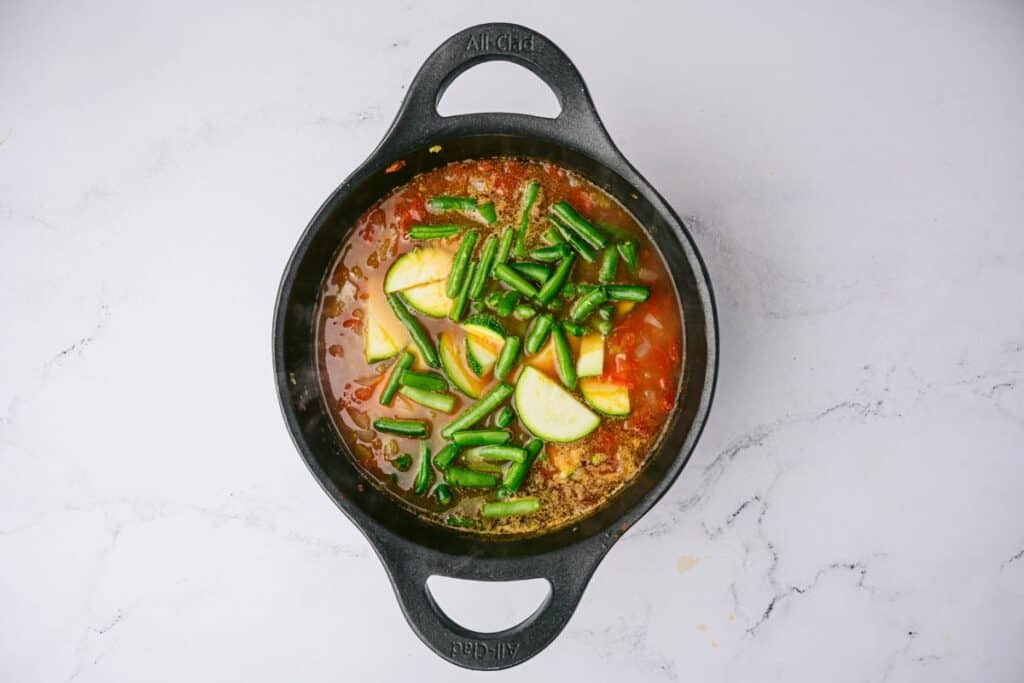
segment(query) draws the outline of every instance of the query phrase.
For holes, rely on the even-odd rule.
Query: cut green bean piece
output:
[[[539,499],[534,497],[525,497],[513,500],[490,502],[484,503],[481,509],[482,516],[486,518],[494,518],[525,515],[533,513],[540,509],[541,503]]]
[[[577,337],[583,337],[588,333],[588,329],[584,326],[570,321],[562,321],[561,324],[563,328],[567,333]]]
[[[537,309],[527,304],[523,304],[516,306],[512,313],[514,318],[521,321],[527,321],[534,317],[537,313]]]
[[[448,389],[448,382],[438,374],[427,372],[422,372],[406,369],[400,375],[399,381],[402,386],[413,387],[430,391],[442,392]]]
[[[449,486],[442,483],[435,488],[434,494],[438,503],[443,506],[447,506],[453,501],[453,494]]]
[[[499,429],[504,429],[510,426],[515,419],[515,414],[512,408],[506,405],[498,413],[495,419],[495,424]]]
[[[512,268],[534,281],[539,285],[543,285],[550,276],[552,271],[550,267],[539,263],[521,262],[515,262],[510,264]]]
[[[526,453],[526,457],[524,461],[520,463],[515,463],[505,470],[501,489],[499,492],[499,497],[506,497],[519,490],[532,464],[536,459],[542,450],[544,445],[543,441],[537,438],[532,438],[524,447]]]
[[[421,447],[420,458],[416,477],[414,481],[414,492],[418,495],[423,495],[427,490],[430,484],[432,472],[430,462],[431,450],[429,444],[423,443]]]
[[[401,377],[414,361],[414,357],[412,353],[408,351],[403,351],[401,355],[394,365],[390,375],[380,395],[379,402],[383,405],[389,405],[400,388]]]
[[[480,264],[476,261],[472,261],[469,266],[462,283],[462,287],[454,298],[449,313],[449,318],[455,322],[460,322],[464,316],[469,298],[470,283],[478,270]]]
[[[555,299],[559,292],[566,284],[570,275],[575,261],[574,257],[570,255],[561,262],[547,281],[542,286],[537,295],[537,300],[541,303],[546,305]]]
[[[519,292],[523,295],[531,298],[537,295],[538,290],[518,272],[506,264],[498,264],[494,269],[494,275],[512,289]]]
[[[550,227],[543,235],[544,239],[550,244],[554,245],[564,243],[565,241],[561,235],[554,227]]]
[[[552,329],[552,334],[556,355],[556,368],[560,379],[565,387],[571,390],[575,389],[577,382],[577,378],[576,365],[572,355],[571,347],[564,331],[561,325],[555,324]]]
[[[621,301],[644,302],[650,297],[650,288],[642,285],[606,285],[604,289],[609,299],[615,301]]]
[[[428,432],[428,426],[426,422],[419,420],[387,418],[377,418],[373,423],[374,429],[380,432],[390,433],[415,438],[422,438],[426,436]]]
[[[493,388],[476,403],[458,416],[442,430],[442,436],[448,440],[456,432],[468,429],[483,419],[507,400],[514,390],[511,385],[502,382]]]
[[[526,450],[520,447],[503,445],[483,445],[467,450],[464,457],[475,456],[487,461],[507,461],[519,463],[524,461],[526,457]]]
[[[498,485],[498,479],[494,474],[479,472],[462,468],[450,467],[445,472],[445,478],[446,482],[452,485],[467,488],[492,488]]]
[[[496,256],[495,263],[504,263],[508,261],[515,238],[516,234],[516,230],[510,227],[505,229],[501,238]]]
[[[539,316],[535,319],[526,336],[525,347],[526,351],[532,355],[537,353],[546,341],[553,324],[553,317],[547,313]]]
[[[476,526],[476,521],[456,515],[447,515],[446,520],[447,524],[453,527],[460,528],[471,528]]]
[[[449,443],[442,448],[434,457],[434,464],[438,469],[443,470],[447,469],[451,463],[461,450],[460,447],[452,443]]]
[[[614,304],[609,302],[601,305],[597,310],[597,313],[600,319],[605,320],[613,320],[615,312]]]
[[[437,197],[430,197],[427,201],[427,207],[429,212],[436,213],[451,212],[468,213],[472,213],[476,211],[477,207],[477,200],[469,197],[439,196]]]
[[[483,292],[484,287],[490,275],[495,259],[498,247],[498,240],[496,236],[492,234],[487,237],[482,248],[479,265],[471,279],[471,283],[469,289],[469,298],[475,300],[479,298]]]
[[[607,336],[611,333],[613,326],[613,322],[606,320],[599,320],[593,323],[593,327],[603,336]]]
[[[609,238],[592,224],[581,216],[571,205],[564,201],[556,202],[550,210],[571,229],[578,234],[594,249],[600,249],[606,247],[609,243]]]
[[[559,296],[565,299],[571,299],[576,298],[577,294],[577,286],[571,282],[567,282],[563,287],[559,293]]]
[[[522,193],[521,204],[521,211],[514,248],[514,254],[521,259],[525,254],[525,236],[529,226],[530,219],[530,215],[539,195],[541,184],[536,180],[529,180],[525,186]]]
[[[533,250],[529,252],[529,258],[537,261],[551,263],[559,261],[567,257],[571,252],[570,248],[563,243],[539,248]]]
[[[609,234],[617,240],[624,240],[630,238],[630,233],[626,230],[616,225],[599,221],[594,223],[599,229]]]
[[[627,240],[617,245],[618,251],[631,274],[636,275],[638,268],[638,249],[636,241],[632,240]]]
[[[502,297],[503,292],[491,292],[485,297],[484,302],[487,308],[489,308],[493,310],[496,309],[500,302]]]
[[[475,472],[483,472],[501,476],[503,475],[505,466],[503,462],[483,459],[472,448],[463,453],[461,460],[465,467]]]
[[[472,229],[463,236],[453,261],[453,265],[446,284],[446,293],[449,298],[455,298],[461,291],[479,235],[478,231]]]
[[[407,453],[403,453],[390,461],[391,465],[397,470],[403,472],[408,471],[412,464],[412,456]]]
[[[550,221],[565,240],[582,258],[588,262],[592,262],[596,260],[596,251],[579,236],[554,216],[550,216]]]
[[[601,283],[610,283],[614,281],[617,272],[620,255],[616,247],[609,247],[604,250],[598,278]]]
[[[410,227],[408,236],[412,239],[422,240],[441,239],[453,236],[461,232],[463,227],[452,223],[447,225],[415,225]]]
[[[395,293],[387,294],[388,302],[397,317],[407,329],[426,363],[431,367],[437,368],[441,366],[437,350],[428,333],[416,317],[411,314],[402,299]]]
[[[441,393],[409,386],[403,386],[399,391],[400,394],[418,404],[445,413],[450,413],[454,410],[456,399],[454,395],[450,393]]]
[[[493,202],[486,202],[477,206],[477,212],[479,216],[486,224],[490,225],[496,222],[497,216]]]
[[[503,293],[498,305],[495,309],[495,313],[500,317],[506,317],[510,315],[518,304],[520,300],[521,296],[518,291],[510,290]]]
[[[499,380],[503,380],[510,375],[518,360],[521,346],[521,339],[517,336],[508,336],[506,339],[495,365],[494,372],[494,376]]]
[[[482,429],[478,430],[465,430],[453,433],[451,437],[452,442],[461,447],[491,445],[500,445],[508,443],[511,438],[511,432],[503,429]]]
[[[606,301],[608,297],[603,288],[597,288],[576,301],[570,310],[569,316],[572,322],[581,323],[601,305]]]

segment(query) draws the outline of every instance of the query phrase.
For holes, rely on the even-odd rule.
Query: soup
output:
[[[677,402],[683,338],[677,297],[665,263],[645,231],[617,201],[586,179],[554,164],[507,158],[491,158],[452,163],[415,177],[367,210],[340,249],[323,285],[319,305],[318,355],[324,395],[342,439],[368,478],[413,511],[434,522],[484,534],[527,534],[559,528],[594,511],[637,475],[657,443]]]

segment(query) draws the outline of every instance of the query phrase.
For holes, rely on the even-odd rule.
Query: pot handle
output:
[[[506,563],[478,558],[456,558],[448,556],[442,561],[431,560],[420,550],[411,552],[393,545],[375,544],[387,571],[404,616],[419,638],[440,657],[464,668],[476,670],[500,670],[521,664],[547,647],[562,630],[574,612],[593,573],[604,554],[604,550],[586,546],[555,556],[531,558]],[[522,622],[502,631],[487,633],[470,630],[456,623],[443,612],[429,591],[426,580],[434,574],[474,580],[502,581],[544,578],[549,583],[550,593],[534,613]],[[439,565],[445,568],[434,572],[431,567]]]
[[[524,26],[507,23],[485,23],[465,29],[447,39],[427,59],[411,82],[406,96],[386,138],[396,138],[408,143],[423,145],[448,129],[463,129],[472,121],[496,123],[506,127],[512,122],[532,135],[546,132],[568,140],[577,140],[590,146],[599,145],[611,151],[615,149],[600,119],[581,74],[566,54],[545,36]],[[475,65],[494,60],[513,62],[528,69],[547,84],[555,94],[561,107],[559,115],[553,119],[524,114],[506,113],[467,114],[444,117],[437,112],[437,105],[449,85],[463,72]]]

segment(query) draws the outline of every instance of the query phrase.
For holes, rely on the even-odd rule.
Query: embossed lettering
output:
[[[501,52],[532,52],[536,50],[535,35],[531,33],[524,35],[512,31],[495,35],[484,33],[471,35],[465,48],[467,52],[495,50]]]

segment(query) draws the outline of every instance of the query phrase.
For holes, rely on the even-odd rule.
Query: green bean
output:
[[[537,295],[537,300],[541,303],[547,305],[557,296],[559,292],[567,282],[572,270],[575,261],[574,257],[570,255],[560,263],[552,275],[542,286]]]
[[[516,306],[512,313],[514,318],[521,321],[527,321],[534,317],[537,313],[537,309],[527,304],[523,304]]]
[[[596,258],[596,251],[589,246],[583,239],[555,217],[551,216],[550,221],[555,227],[559,233],[566,241],[587,262],[593,262]]]
[[[401,378],[404,373],[412,364],[414,360],[413,354],[408,351],[403,351],[401,355],[394,365],[390,375],[383,389],[379,398],[379,402],[383,405],[390,405],[395,395],[399,391]]]
[[[636,275],[638,267],[638,249],[636,241],[632,240],[626,240],[617,245],[617,249],[623,260],[626,264],[631,274]]]
[[[456,432],[468,429],[484,418],[503,403],[513,392],[512,386],[503,382],[493,388],[476,403],[464,411],[442,430],[442,436],[447,439]]]
[[[592,292],[600,288],[600,285],[596,285],[591,283],[577,283],[576,286],[578,296],[583,296]]]
[[[405,304],[398,294],[392,293],[387,295],[388,302],[397,317],[407,329],[426,363],[431,367],[437,368],[441,366],[437,350],[429,334],[415,316],[410,313]]]
[[[505,341],[494,368],[494,376],[499,380],[504,380],[511,372],[518,360],[521,346],[521,339],[517,336],[508,336]]]
[[[527,497],[514,500],[491,502],[485,502],[481,509],[482,516],[486,518],[491,518],[511,516],[519,516],[533,513],[540,509],[541,503],[539,499],[534,497]]]
[[[609,302],[601,305],[597,310],[597,313],[600,319],[605,320],[613,320],[615,312],[615,306]]]
[[[484,302],[487,308],[489,308],[493,310],[496,309],[500,302],[502,297],[502,292],[491,292],[485,297]]]
[[[440,376],[434,373],[424,372],[419,372],[412,370],[406,369],[400,374],[399,381],[402,386],[413,387],[430,391],[441,392],[447,390],[448,384],[446,380]]]
[[[412,459],[411,455],[407,453],[403,453],[390,461],[392,466],[399,471],[404,472],[409,470],[412,464]]]
[[[403,386],[399,391],[400,394],[420,405],[445,413],[450,413],[454,410],[456,400],[454,395],[450,393],[441,393],[409,386]]]
[[[499,492],[499,497],[506,497],[519,490],[522,483],[532,464],[540,453],[544,446],[544,442],[538,438],[534,438],[525,444],[526,457],[522,463],[514,463],[505,470],[501,488]]]
[[[463,453],[462,460],[463,464],[469,469],[476,472],[484,472],[497,475],[503,475],[505,465],[497,461],[486,460],[482,458],[471,449]]]
[[[603,336],[607,337],[611,332],[614,324],[610,321],[604,320],[597,320],[593,325],[596,330]]]
[[[650,297],[650,287],[639,285],[608,285],[604,288],[609,299],[615,301],[621,301],[644,302]]]
[[[469,213],[476,211],[477,207],[477,200],[469,197],[439,196],[437,197],[430,197],[427,201],[427,209],[432,213],[454,212]]]
[[[453,261],[452,269],[448,277],[446,288],[446,293],[449,298],[455,298],[461,290],[463,282],[479,236],[478,230],[471,230],[463,236]]]
[[[483,220],[486,224],[490,225],[496,222],[497,216],[493,202],[486,202],[486,203],[476,205],[477,213]]]
[[[429,444],[423,443],[421,447],[420,459],[416,476],[414,482],[414,493],[421,495],[425,493],[430,483],[432,472],[430,462],[431,450]]]
[[[570,321],[562,321],[561,325],[566,332],[576,337],[580,337],[584,336],[588,333],[588,329],[584,326]]]
[[[434,464],[438,469],[443,470],[447,469],[450,464],[459,453],[461,449],[460,447],[453,443],[449,443],[442,448],[434,457]]]
[[[556,244],[566,243],[564,239],[557,230],[553,226],[543,233],[544,240],[553,245]]]
[[[603,288],[597,288],[576,301],[570,310],[569,314],[571,321],[579,323],[583,321],[603,303],[607,300],[607,294]]]
[[[438,239],[450,237],[455,235],[462,231],[462,226],[451,224],[445,225],[414,225],[409,228],[409,236],[411,239],[424,240]]]
[[[564,201],[556,202],[550,209],[557,216],[570,228],[584,239],[591,246],[596,249],[605,248],[610,241],[607,236],[579,214],[571,205]]]
[[[390,433],[415,438],[422,438],[426,436],[428,431],[428,426],[426,422],[419,420],[384,418],[377,418],[373,423],[374,429],[380,432]]]
[[[603,231],[611,234],[611,236],[618,240],[624,240],[630,238],[630,233],[626,230],[616,225],[599,221],[594,221],[596,226]]]
[[[471,455],[487,461],[509,461],[518,463],[524,461],[526,457],[526,451],[521,447],[502,445],[483,445],[467,450],[466,455],[467,457]]]
[[[499,445],[507,443],[511,438],[511,431],[500,429],[479,429],[475,430],[465,430],[453,433],[451,437],[452,442],[461,447],[470,446]]]
[[[529,258],[542,262],[557,262],[567,257],[571,252],[570,248],[563,243],[539,248],[533,250],[529,252]]]
[[[508,259],[515,239],[516,233],[512,227],[506,228],[502,235],[499,245],[495,261],[495,263],[505,263]]]
[[[515,414],[512,408],[506,405],[498,413],[495,419],[495,424],[498,428],[505,429],[511,425],[515,418]]]
[[[521,297],[518,291],[510,290],[503,293],[499,303],[495,310],[496,315],[502,317],[506,317],[510,315],[518,304]]]
[[[447,506],[452,502],[453,496],[451,489],[446,484],[442,483],[435,488],[434,494],[438,503],[443,506]]]
[[[575,364],[570,346],[564,330],[562,329],[561,325],[555,324],[552,329],[552,337],[554,341],[557,363],[557,368],[558,374],[564,386],[570,390],[575,389],[577,382],[577,376]]]
[[[551,268],[547,266],[538,263],[522,262],[512,262],[511,267],[522,274],[538,283],[538,285],[543,285],[551,275]]]
[[[498,485],[498,478],[492,474],[478,472],[466,469],[450,467],[445,472],[445,480],[449,484],[466,488],[492,488]]]
[[[598,278],[601,283],[609,283],[614,281],[618,267],[620,255],[615,247],[609,247],[604,250],[603,254]]]
[[[535,203],[536,203],[541,185],[537,180],[530,180],[524,187],[522,194],[521,205],[521,215],[519,223],[513,252],[516,256],[522,258],[525,254],[525,235],[529,225],[531,212]]]
[[[577,293],[577,288],[576,284],[571,282],[567,282],[563,287],[559,293],[559,296],[566,299],[572,299],[576,297]]]
[[[482,293],[493,266],[498,246],[498,241],[495,235],[491,234],[486,239],[482,248],[479,266],[471,279],[471,283],[469,287],[469,298],[475,300],[479,298]]]
[[[544,344],[547,338],[553,324],[553,317],[547,313],[539,316],[535,319],[526,336],[525,347],[526,351],[532,355],[537,353]]]
[[[459,322],[464,317],[469,297],[470,283],[479,269],[480,264],[476,261],[471,261],[468,269],[463,280],[461,288],[453,300],[449,313],[449,318],[455,322]]]
[[[474,520],[451,514],[446,517],[446,523],[453,527],[462,528],[471,528],[476,526],[476,522]]]
[[[498,264],[493,271],[495,276],[514,290],[519,292],[525,296],[532,298],[537,295],[537,289],[518,272],[506,264]]]

